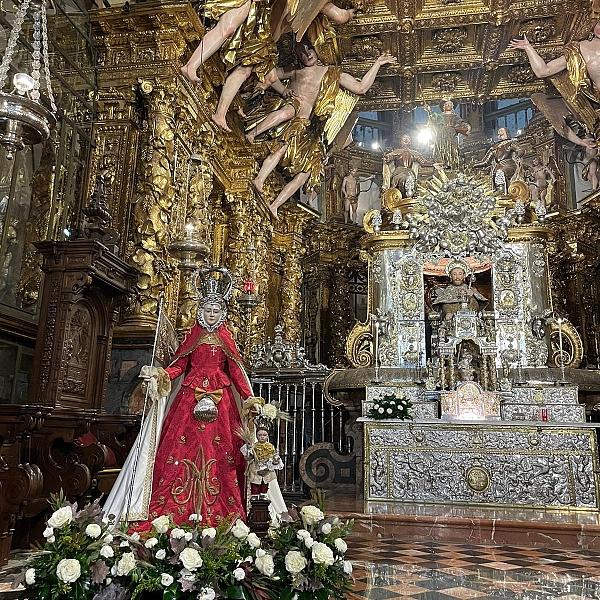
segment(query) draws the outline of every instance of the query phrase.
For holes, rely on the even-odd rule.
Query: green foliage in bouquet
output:
[[[412,404],[405,396],[399,397],[392,394],[386,394],[376,400],[375,401],[367,416],[373,419],[399,419],[404,420],[413,418],[409,414],[409,410]]]

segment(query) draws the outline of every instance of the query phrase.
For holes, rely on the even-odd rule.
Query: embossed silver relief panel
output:
[[[538,388],[526,387],[515,387],[512,390],[514,404],[515,403],[574,404],[578,404],[578,390],[577,386],[543,387]]]
[[[404,424],[388,427],[367,423],[366,461],[368,465],[366,489],[369,499],[383,499],[407,501],[463,502],[537,506],[573,506],[591,508],[598,508],[596,477],[594,473],[598,470],[594,432],[590,430],[567,430],[532,427],[504,428],[489,426],[461,426],[441,424],[433,427]]]
[[[502,419],[508,421],[541,421],[546,420],[550,422],[570,422],[574,423],[581,422],[585,422],[585,406],[563,405],[513,404],[503,404],[501,408]],[[546,409],[546,419],[542,419],[542,409]]]

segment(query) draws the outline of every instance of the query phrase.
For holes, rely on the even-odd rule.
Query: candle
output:
[[[557,320],[559,328],[559,345],[560,361],[560,365],[561,369],[564,368],[563,344],[562,327],[562,318],[558,318]]]
[[[253,294],[256,292],[256,288],[257,286],[255,282],[251,281],[247,281],[244,283],[244,287],[245,293],[249,294]]]

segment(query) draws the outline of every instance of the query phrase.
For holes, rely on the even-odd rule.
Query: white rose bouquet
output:
[[[342,598],[352,587],[351,564],[345,558],[347,544],[343,539],[352,531],[353,521],[343,522],[337,517],[327,516],[321,507],[313,505],[306,505],[297,513],[290,511],[292,520],[280,524],[269,532],[271,543],[267,551],[273,555],[274,571],[272,578],[268,585],[269,596],[273,598],[297,598],[297,600],[327,600],[331,597]]]
[[[201,517],[195,515],[189,523],[175,524],[167,517],[159,517],[152,521],[152,530],[141,534],[139,539],[126,538],[135,557],[137,568],[131,574],[132,600],[140,599],[146,591],[166,600],[208,600],[219,597],[242,598],[255,598],[250,591],[254,587],[253,575],[261,575],[254,565],[253,550],[261,542],[242,520],[223,520],[214,528],[202,523]]]
[[[22,573],[13,580],[13,588],[23,585],[28,589],[27,598],[56,599],[101,600],[107,589],[114,594],[116,588],[121,588],[120,583],[112,581],[111,573],[123,553],[115,551],[113,537],[109,532],[110,525],[104,520],[101,508],[97,502],[88,505],[82,510],[65,500],[63,492],[51,497],[50,503],[52,511],[43,534],[45,542],[27,563]]]
[[[398,396],[391,394],[386,394],[376,399],[367,415],[370,418],[379,420],[386,419],[400,419],[402,420],[413,419],[408,410],[412,407],[412,402],[403,396]]]

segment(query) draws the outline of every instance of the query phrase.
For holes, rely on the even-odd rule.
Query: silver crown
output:
[[[219,297],[226,301],[230,299],[232,295],[234,284],[234,279],[231,273],[226,268],[215,265],[201,267],[197,272],[194,279],[196,289],[200,298],[213,297]]]

